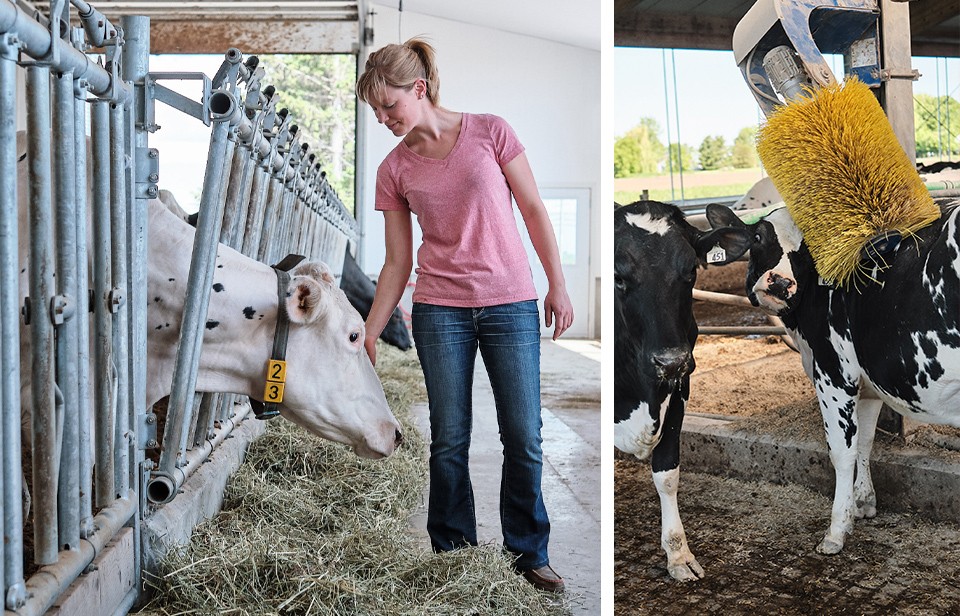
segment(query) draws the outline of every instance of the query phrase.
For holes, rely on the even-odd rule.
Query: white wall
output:
[[[600,254],[599,239],[601,166],[600,95],[600,52],[551,41],[404,11],[402,15],[402,32],[398,33],[398,11],[394,8],[373,4],[375,39],[369,51],[416,36],[423,36],[437,49],[441,105],[452,110],[479,113],[492,113],[504,117],[512,126],[523,144],[540,188],[589,188],[591,196],[590,294],[595,293],[595,279],[599,276]],[[384,259],[383,215],[374,211],[375,180],[378,165],[399,140],[377,122],[365,104],[360,111],[358,137],[358,208],[365,234],[358,259],[367,274],[378,275]],[[589,324],[588,333],[593,335],[594,314],[576,316]],[[595,309],[595,297],[590,300],[591,312]],[[361,71],[365,57],[360,60]]]

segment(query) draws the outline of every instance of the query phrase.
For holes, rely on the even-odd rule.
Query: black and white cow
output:
[[[960,426],[960,207],[960,200],[938,200],[943,215],[934,223],[919,231],[915,238],[905,239],[887,259],[889,268],[869,272],[870,280],[848,289],[836,288],[821,283],[803,237],[785,208],[776,210],[752,226],[743,225],[731,211],[721,206],[708,207],[708,218],[713,226],[738,225],[749,231],[752,241],[746,289],[753,303],[780,317],[800,347],[804,368],[814,385],[823,416],[828,447],[837,478],[830,527],[817,550],[829,554],[840,552],[856,518],[875,516],[876,500],[869,469],[869,459],[879,410],[883,402],[902,414],[923,422]]]
[[[352,306],[366,319],[373,302],[376,286],[358,265],[348,250],[345,255],[340,286]],[[400,309],[396,308],[380,336],[383,341],[405,351],[412,347],[411,338]]]
[[[615,209],[615,447],[643,459],[651,458],[654,482],[661,501],[662,519],[661,544],[667,555],[668,572],[675,579],[685,581],[703,577],[703,570],[688,547],[677,505],[677,493],[679,481],[680,431],[689,389],[689,376],[695,367],[692,352],[699,331],[692,312],[692,289],[700,266],[707,262],[722,264],[728,262],[727,254],[742,254],[750,238],[742,229],[720,229],[705,233],[688,223],[679,209],[671,205],[650,201],[641,201]]]

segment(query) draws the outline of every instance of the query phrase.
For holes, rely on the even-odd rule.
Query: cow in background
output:
[[[340,286],[353,306],[365,320],[373,303],[376,286],[362,270],[353,258],[348,249],[345,255]],[[396,308],[379,338],[385,342],[405,351],[412,347],[410,335],[401,312]]]
[[[888,268],[873,267],[866,279],[849,288],[831,287],[820,280],[804,238],[786,209],[777,209],[755,224],[746,225],[724,206],[708,205],[707,218],[714,227],[739,226],[752,238],[746,288],[752,303],[781,318],[800,348],[804,369],[814,385],[822,414],[830,457],[835,468],[836,484],[830,527],[816,550],[828,554],[839,553],[856,519],[876,516],[876,498],[868,464],[878,415],[883,402],[899,413],[919,421],[960,427],[960,199],[938,199],[942,217],[903,241],[885,258]]]
[[[641,201],[615,209],[615,317],[614,328],[615,350],[615,446],[623,452],[651,461],[654,482],[661,501],[662,523],[661,544],[666,553],[668,573],[675,579],[685,581],[703,577],[704,571],[690,550],[680,518],[677,501],[679,481],[680,434],[694,361],[692,352],[698,333],[692,310],[692,291],[699,267],[707,263],[721,265],[740,257],[748,247],[749,235],[742,229],[726,228],[705,233],[689,224],[680,209],[672,205],[651,201]]]

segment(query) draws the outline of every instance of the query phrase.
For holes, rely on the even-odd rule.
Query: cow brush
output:
[[[867,85],[854,78],[844,83],[805,91],[806,97],[798,97],[776,110],[759,130],[757,146],[760,159],[805,239],[819,275],[831,284],[846,286],[857,273],[867,276],[873,267],[886,265],[884,254],[895,248],[900,241],[941,216],[915,168],[900,145],[881,107]]]

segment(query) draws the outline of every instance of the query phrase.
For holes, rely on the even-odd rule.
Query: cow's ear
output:
[[[308,276],[313,278],[319,282],[324,282],[330,284],[334,284],[335,280],[330,269],[325,263],[318,261],[304,261],[296,266],[290,273],[295,276]]]
[[[750,249],[752,238],[750,231],[745,225],[741,227],[722,227],[703,234],[697,239],[695,249],[700,260],[708,265],[724,265],[738,259]]]
[[[321,318],[325,314],[327,307],[327,296],[330,290],[316,280],[309,276],[294,276],[288,287],[286,303],[287,314],[292,323],[301,324],[306,324],[314,322]]]
[[[731,210],[725,206],[717,204],[709,204],[706,208],[706,217],[712,228],[717,229],[723,227],[745,228],[746,224]]]

